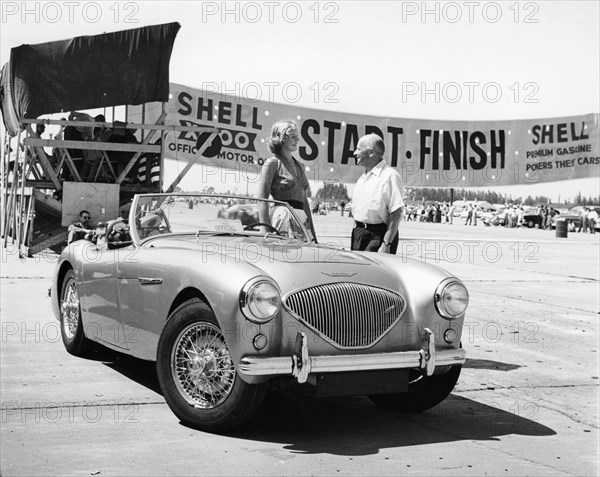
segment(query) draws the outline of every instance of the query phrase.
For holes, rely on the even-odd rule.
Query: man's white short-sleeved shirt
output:
[[[373,169],[367,173],[363,173],[355,185],[352,200],[352,212],[355,220],[369,224],[374,224],[387,223],[391,213],[404,206],[403,196],[404,188],[399,172],[389,166],[382,159]]]

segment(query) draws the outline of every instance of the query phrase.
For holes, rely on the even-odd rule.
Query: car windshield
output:
[[[299,222],[305,217],[303,211],[295,211],[286,203],[270,200],[224,195],[182,194],[156,194],[154,195],[139,195],[134,198],[130,215],[130,224],[133,236],[140,241],[157,235],[174,234],[192,234],[198,237],[209,235],[227,235],[268,236],[285,239],[308,241],[305,225]],[[262,206],[268,213],[268,221],[262,222],[259,217],[259,210]]]

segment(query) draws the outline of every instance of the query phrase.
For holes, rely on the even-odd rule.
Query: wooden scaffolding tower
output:
[[[218,133],[218,129],[209,127],[166,125],[166,107],[163,102],[161,114],[155,124],[100,122],[41,119],[21,119],[21,129],[16,137],[10,138],[7,133],[3,139],[3,150],[0,174],[2,178],[0,199],[2,212],[0,228],[4,247],[11,243],[22,256],[30,256],[48,248],[60,249],[66,244],[67,230],[61,223],[63,212],[62,194],[63,186],[63,174],[66,170],[71,181],[82,183],[101,183],[118,184],[120,192],[119,203],[125,203],[134,193],[169,192],[175,188]],[[185,131],[206,135],[206,139],[198,150],[197,159],[189,161],[171,185],[165,191],[163,183],[165,140],[167,133]],[[58,125],[63,129],[69,126],[76,127],[123,128],[141,131],[141,143],[123,143],[92,141],[76,141],[60,139],[42,139],[36,132],[37,124]],[[124,181],[145,154],[160,154],[160,174],[158,183],[133,183]],[[116,172],[109,154],[113,151],[125,152],[133,154],[120,172]],[[69,154],[70,149],[93,151],[84,164],[76,165],[76,159]],[[53,162],[43,148],[54,148]],[[46,216],[43,224],[35,220],[42,215]],[[14,151],[14,160],[11,160],[11,151]]]

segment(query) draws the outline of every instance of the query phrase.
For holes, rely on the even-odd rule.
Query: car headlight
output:
[[[258,324],[265,323],[272,319],[280,309],[281,303],[281,298],[279,289],[272,281],[262,278],[251,280],[244,286],[240,294],[240,307],[243,314],[251,321]]]
[[[451,320],[455,319],[463,315],[468,305],[469,297],[466,287],[460,282],[453,279],[443,280],[436,290],[434,297],[436,308],[439,314],[444,318]]]

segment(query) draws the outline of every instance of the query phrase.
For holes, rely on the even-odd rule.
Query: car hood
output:
[[[259,264],[265,262],[292,263],[323,263],[361,265],[367,266],[373,264],[371,260],[357,253],[333,246],[310,244],[298,241],[276,239],[278,238],[262,238],[242,236],[207,236],[198,237],[190,236],[159,236],[145,242],[144,247],[181,249],[215,255],[220,255],[236,260]]]
[[[184,236],[166,235],[151,238],[143,243],[141,247],[153,247],[167,251],[173,261],[177,260],[176,253],[182,256],[186,263],[191,264],[196,261],[203,263],[213,263],[210,267],[202,267],[200,269],[219,270],[226,274],[242,274],[242,269],[256,276],[266,275],[274,279],[284,295],[300,289],[338,282],[349,282],[369,285],[399,292],[406,297],[406,286],[413,286],[419,289],[433,281],[437,283],[450,274],[438,267],[405,257],[369,252],[356,252],[325,246],[272,238],[233,236],[202,236],[198,238],[192,235]]]

